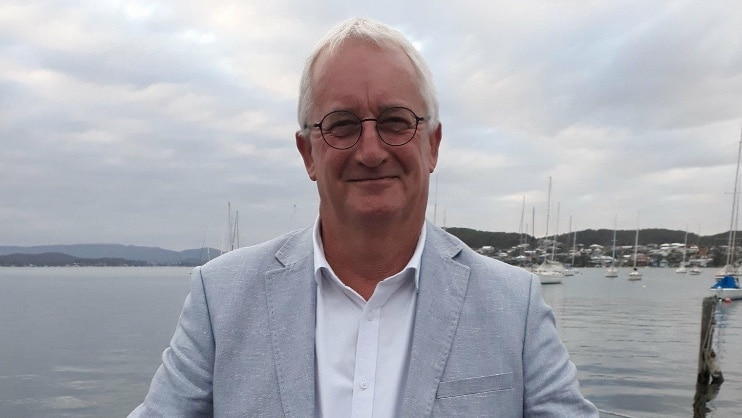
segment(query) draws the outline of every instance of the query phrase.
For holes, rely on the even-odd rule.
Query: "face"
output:
[[[383,143],[377,133],[374,122],[364,122],[361,138],[353,148],[341,151],[330,147],[323,141],[320,130],[314,127],[306,138],[297,133],[296,141],[310,179],[316,181],[320,197],[320,218],[325,222],[339,222],[344,224],[406,221],[423,221],[427,204],[429,176],[435,168],[441,136],[441,127],[431,130],[426,122],[420,122],[414,138],[406,145],[394,147]],[[324,52],[316,61],[313,82],[314,93],[312,109],[308,123],[318,122],[327,113],[337,110],[348,110],[363,118],[374,118],[386,108],[397,106],[407,107],[420,116],[425,116],[426,107],[420,93],[414,69],[408,57],[398,48],[388,47],[384,48],[361,41],[346,41],[332,56]]]

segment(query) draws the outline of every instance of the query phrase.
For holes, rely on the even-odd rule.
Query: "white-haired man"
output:
[[[302,79],[298,112],[300,129],[294,138],[310,179],[316,183],[320,198],[319,215],[313,228],[293,232],[263,244],[231,252],[193,271],[191,288],[174,336],[143,403],[130,416],[301,417],[598,417],[596,408],[581,396],[572,363],[557,334],[551,309],[543,302],[537,277],[522,270],[476,254],[459,240],[425,221],[430,175],[436,167],[442,132],[431,74],[418,51],[397,31],[371,20],[351,19],[333,29],[308,59]]]

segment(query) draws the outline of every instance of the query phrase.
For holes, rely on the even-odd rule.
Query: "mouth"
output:
[[[372,177],[354,178],[347,180],[352,183],[373,182],[388,180],[392,180],[396,178],[397,178],[397,176],[393,176],[389,175],[391,176],[374,176]]]

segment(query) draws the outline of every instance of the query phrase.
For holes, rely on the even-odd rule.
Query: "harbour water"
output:
[[[126,416],[142,399],[172,333],[189,286],[189,268],[41,268],[0,268],[0,417],[107,417]],[[583,393],[602,410],[601,417],[623,416],[649,418],[660,417],[694,417],[702,299],[713,281],[711,268],[699,276],[676,274],[673,269],[645,269],[643,280],[633,282],[626,280],[627,269],[617,278],[604,278],[602,269],[583,269],[575,276],[565,278],[564,284],[544,286],[544,297],[554,309],[560,333],[577,367]],[[707,418],[742,417],[742,301],[719,305],[715,347],[725,380],[709,402],[701,402]]]

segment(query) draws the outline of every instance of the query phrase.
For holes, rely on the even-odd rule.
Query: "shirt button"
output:
[[[368,382],[364,381],[362,383],[361,381],[360,387],[363,389],[367,389],[368,387]]]

